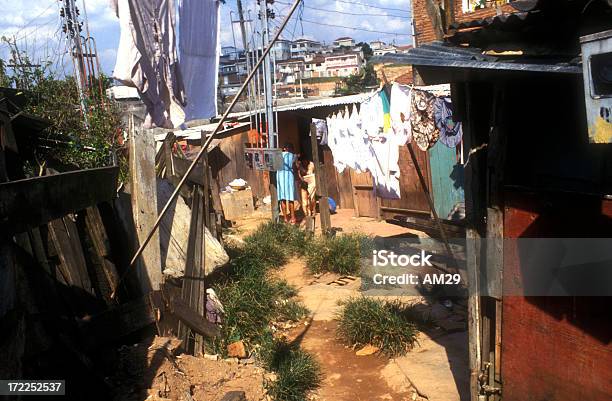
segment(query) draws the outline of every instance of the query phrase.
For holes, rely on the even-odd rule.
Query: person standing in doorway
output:
[[[276,172],[277,182],[277,196],[285,222],[293,224],[296,223],[294,202],[296,199],[295,182],[296,158],[293,152],[293,145],[290,143],[286,143],[282,149],[283,167]]]

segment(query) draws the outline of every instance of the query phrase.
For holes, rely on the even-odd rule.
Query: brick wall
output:
[[[413,16],[415,23],[415,28],[417,35],[416,39],[417,45],[434,41],[436,39],[426,6],[426,0],[412,0],[413,8]],[[490,17],[496,15],[496,8],[494,7],[477,10],[473,12],[464,13],[462,9],[462,0],[453,0],[454,4],[454,14],[455,22],[462,22]],[[502,11],[506,13],[511,12],[515,10],[508,4],[502,5]],[[433,0],[440,5],[441,0]]]

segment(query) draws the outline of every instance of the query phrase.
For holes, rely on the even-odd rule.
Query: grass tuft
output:
[[[309,246],[306,256],[307,265],[310,271],[314,273],[327,272],[333,272],[341,274],[359,274],[361,263],[361,257],[366,256],[371,248],[371,239],[363,234],[350,233],[337,236],[331,238],[321,237],[314,239]]]
[[[308,392],[319,387],[322,378],[320,365],[314,356],[294,345],[288,343],[284,340],[275,339],[269,334],[262,342],[262,347],[260,351],[260,359],[266,369],[276,373],[276,380],[271,380],[266,383],[266,387],[270,396],[277,401],[306,401]]]
[[[282,321],[287,321],[296,322],[309,314],[309,310],[301,303],[293,299],[286,299],[288,300],[279,301],[280,304],[278,308],[278,319]]]
[[[337,334],[352,346],[361,347],[370,344],[379,348],[382,353],[392,357],[406,354],[415,344],[418,332],[417,327],[411,319],[410,309],[398,301],[392,302],[387,302],[376,299],[361,297],[356,297],[343,302],[344,306],[338,316],[339,322]]]

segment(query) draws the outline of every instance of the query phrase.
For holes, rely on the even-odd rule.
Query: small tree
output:
[[[79,93],[77,83],[73,77],[59,77],[50,70],[51,62],[46,61],[33,64],[26,53],[19,50],[15,42],[3,37],[2,41],[10,46],[12,58],[9,63],[13,65],[12,73],[7,72],[5,60],[0,60],[0,86],[23,90],[26,100],[24,111],[29,114],[49,121],[50,125],[39,139],[46,145],[33,148],[33,160],[25,160],[39,171],[50,162],[62,169],[81,169],[105,166],[112,164],[114,152],[119,150],[117,135],[122,129],[119,108],[105,96],[106,89],[110,86],[111,80],[104,76],[99,77],[101,87],[92,88],[85,96],[86,111],[81,110]],[[34,170],[29,174],[37,174]]]
[[[348,95],[360,93],[366,91],[368,87],[373,87],[378,85],[378,80],[373,65],[368,63],[361,69],[360,74],[352,75],[342,79],[342,85],[336,91],[336,95]]]

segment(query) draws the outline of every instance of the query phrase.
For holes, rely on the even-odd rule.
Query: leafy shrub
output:
[[[311,272],[316,273],[327,271],[342,274],[357,274],[360,270],[361,258],[367,254],[371,245],[371,240],[366,235],[351,233],[330,238],[326,237],[321,237],[314,239],[308,248],[306,257],[307,261],[307,265]]]
[[[376,299],[361,297],[357,297],[344,301],[344,306],[339,315],[338,335],[351,345],[361,347],[370,344],[376,346],[384,353],[390,356],[404,355],[411,349],[416,341],[418,331],[415,324],[410,319],[410,314],[404,313],[409,309],[400,302],[387,302]]]

